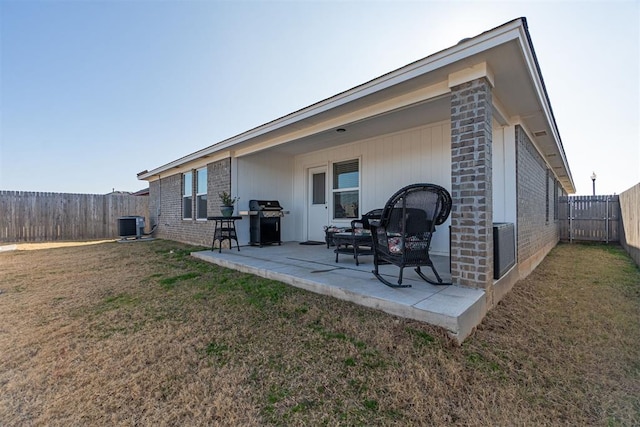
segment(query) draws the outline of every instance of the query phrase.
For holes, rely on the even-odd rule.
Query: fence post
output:
[[[609,202],[610,198],[608,195],[606,198],[606,214],[605,223],[606,231],[605,236],[607,245],[609,242]]]
[[[569,208],[569,237],[570,243],[573,243],[573,201],[572,199],[568,197],[567,200],[568,200]]]

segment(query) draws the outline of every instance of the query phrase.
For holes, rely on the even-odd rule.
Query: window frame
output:
[[[311,205],[327,205],[327,177],[328,173],[325,167],[323,172],[314,173],[314,172],[311,173],[312,177],[311,188]],[[322,175],[322,180],[317,180],[316,182],[316,177],[320,177],[318,176]]]
[[[332,162],[331,167],[331,216],[333,221],[348,221],[359,218],[361,202],[362,162],[360,157],[340,161]],[[353,187],[336,188],[336,167],[342,164],[353,163],[353,162],[357,163],[357,186]],[[336,195],[349,192],[357,192],[357,205],[353,218],[352,216],[336,217]]]
[[[196,220],[206,220],[208,208],[207,204],[208,178],[208,174],[207,167],[203,167],[195,171],[195,190],[194,188],[195,196],[195,216]],[[204,200],[204,216],[200,216],[200,202]],[[204,189],[200,189],[200,177],[203,172],[204,174]]]
[[[550,183],[550,172],[547,168],[545,176],[545,222],[549,224],[550,214],[550,193],[549,189]]]
[[[554,213],[553,218],[556,223],[559,219],[559,188],[559,183],[554,177],[553,181],[554,189],[554,195],[553,193],[554,201]]]
[[[193,171],[187,171],[182,174],[182,220],[192,220],[194,215],[193,208],[193,194],[194,190]],[[187,189],[187,177],[189,177],[190,185],[191,189]],[[186,207],[189,206],[189,214],[187,216]],[[187,206],[187,199],[189,204]]]

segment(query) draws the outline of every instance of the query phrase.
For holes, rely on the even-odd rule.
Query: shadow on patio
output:
[[[242,246],[240,251],[233,249],[194,252],[191,256],[228,268],[283,282],[315,293],[327,295],[402,317],[414,319],[445,328],[460,343],[482,319],[487,310],[483,291],[454,285],[448,286],[436,286],[426,283],[410,268],[406,268],[403,283],[413,285],[409,288],[394,289],[386,286],[376,279],[371,272],[373,268],[373,257],[361,255],[359,267],[350,255],[341,254],[337,264],[333,248],[327,249],[325,245],[310,246],[292,242],[285,242],[281,246],[275,245],[261,247],[253,246]],[[433,255],[432,259],[444,281],[450,281],[449,257]],[[397,280],[398,268],[390,265],[380,266],[380,271],[392,281]],[[426,267],[425,272],[431,276],[431,270]]]

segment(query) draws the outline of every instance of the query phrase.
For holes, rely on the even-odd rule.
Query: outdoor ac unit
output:
[[[144,217],[140,216],[126,216],[118,218],[118,233],[121,238],[134,238],[139,239],[144,235],[145,221]]]
[[[494,264],[494,279],[498,279],[504,275],[515,263],[515,240],[514,223],[493,223]]]

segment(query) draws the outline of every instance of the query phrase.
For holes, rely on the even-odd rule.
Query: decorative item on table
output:
[[[222,205],[220,208],[222,216],[229,217],[233,216],[234,206],[235,202],[240,198],[236,197],[231,197],[231,195],[225,191],[221,192],[223,193],[219,193],[219,195]]]

